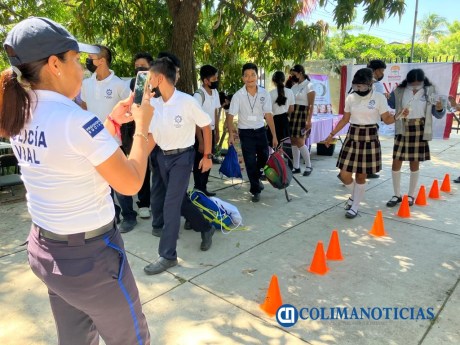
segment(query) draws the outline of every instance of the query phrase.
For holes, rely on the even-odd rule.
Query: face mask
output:
[[[292,76],[291,79],[293,82],[298,83],[299,82],[299,78],[295,76]]]
[[[416,91],[420,90],[423,86],[421,85],[408,85],[407,87],[409,90]]]
[[[93,59],[87,58],[86,60],[86,64],[85,64],[87,69],[92,73],[94,73],[98,67],[93,64]]]
[[[153,98],[157,98],[161,97],[161,93],[159,88],[159,84],[157,87],[151,88],[151,92],[154,92],[154,94]]]
[[[385,77],[383,75],[375,80],[380,81]]]
[[[139,71],[147,71],[150,69],[147,67],[136,67],[135,70],[135,75],[137,75]]]
[[[219,84],[219,81],[215,81],[211,82],[209,87],[211,88],[209,89],[217,89]]]
[[[363,97],[369,94],[371,90],[370,89],[366,91],[354,91],[355,93],[362,97]]]

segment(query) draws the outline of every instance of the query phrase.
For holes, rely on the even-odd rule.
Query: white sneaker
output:
[[[150,218],[150,211],[148,207],[141,207],[140,209],[139,207],[138,213],[141,218]]]

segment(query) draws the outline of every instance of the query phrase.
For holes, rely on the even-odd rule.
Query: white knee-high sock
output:
[[[300,148],[300,152],[306,164],[306,167],[311,167],[310,152],[308,151],[308,147],[305,145]]]
[[[355,183],[353,194],[353,202],[351,208],[353,211],[357,212],[361,201],[364,199],[364,196],[366,184],[361,184]]]
[[[344,186],[350,191],[351,194],[350,197],[347,201],[347,205],[352,205],[353,199],[353,194],[355,186],[355,182],[353,179],[352,182],[349,184]]]
[[[295,146],[292,146],[293,163],[293,167],[296,169],[299,169],[300,167],[300,151],[298,147],[294,145]]]
[[[415,171],[411,171],[410,174],[410,180],[408,196],[410,196],[414,197],[415,190],[417,186],[419,177],[419,170]]]
[[[394,195],[398,197],[401,195],[400,186],[401,176],[401,172],[399,171],[392,171],[392,178],[394,193]]]

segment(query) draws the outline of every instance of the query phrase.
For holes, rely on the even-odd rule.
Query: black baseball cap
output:
[[[71,50],[93,54],[99,54],[100,48],[96,46],[80,43],[61,25],[47,18],[37,17],[30,17],[15,25],[11,31],[9,32],[3,45],[5,50],[9,51],[8,47],[11,47],[14,52],[14,56],[8,56],[11,65],[16,66],[44,59],[52,55],[59,54]]]

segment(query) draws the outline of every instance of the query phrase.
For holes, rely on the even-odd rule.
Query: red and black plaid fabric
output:
[[[423,140],[424,127],[425,121],[424,117],[417,119],[403,119],[404,129],[404,133],[395,136],[393,151],[393,160],[410,161],[421,161],[430,160],[430,154],[428,142],[429,141]]]
[[[290,133],[291,137],[299,138],[303,137],[302,133],[300,132],[305,128],[307,113],[307,106],[306,106],[295,104],[294,106],[294,110],[290,117]]]
[[[339,169],[355,173],[365,173],[367,174],[376,173],[381,170],[381,149],[378,137],[378,125],[359,125],[351,124],[338,158],[337,165],[336,165]]]

